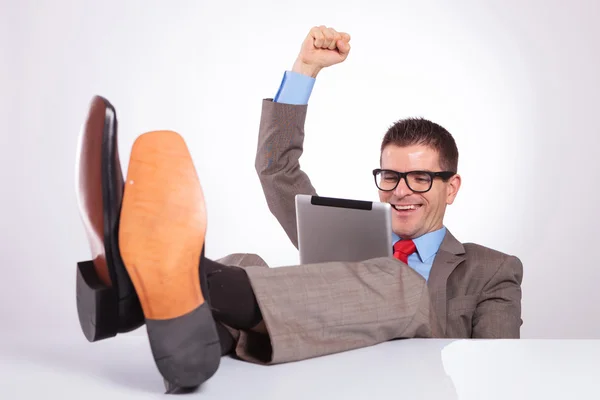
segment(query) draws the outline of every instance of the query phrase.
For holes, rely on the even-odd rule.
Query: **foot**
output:
[[[112,105],[104,98],[97,96],[91,102],[86,122],[80,134],[77,152],[77,197],[80,213],[87,235],[93,259],[77,263],[76,289],[78,317],[83,332],[88,341],[93,342],[134,330],[143,325],[143,314],[131,281],[126,273],[118,246],[118,233],[119,215],[123,193],[123,179],[118,150],[117,123],[116,113]]]
[[[143,134],[136,140],[132,149],[123,198],[119,232],[119,247],[127,273],[131,278],[143,312],[151,348],[157,367],[167,383],[168,392],[176,392],[178,388],[197,387],[214,375],[220,363],[221,351],[218,335],[211,311],[201,287],[205,286],[198,265],[203,250],[207,224],[207,220],[203,193],[190,155],[184,141],[177,133],[169,131],[159,131]]]

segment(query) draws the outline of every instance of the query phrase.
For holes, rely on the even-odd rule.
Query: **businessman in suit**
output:
[[[458,161],[458,150],[452,136],[442,126],[423,119],[405,119],[395,123],[385,134],[381,146],[381,166],[373,172],[381,201],[393,204],[393,245],[400,252],[409,252],[407,264],[426,280],[433,307],[441,328],[440,336],[456,338],[516,338],[520,337],[522,264],[518,258],[476,244],[459,242],[443,224],[446,206],[453,203],[460,187],[462,177],[457,173]],[[291,71],[286,71],[281,85],[274,99],[264,99],[263,103],[256,166],[268,205],[293,243],[297,248],[297,237],[294,200],[297,193],[317,195],[308,177],[300,168],[299,159],[303,151],[304,129],[308,99],[318,73],[323,69],[342,62],[348,57],[350,50],[350,35],[321,26],[312,28],[304,41]]]
[[[372,173],[382,200],[393,204],[394,256],[355,262],[337,262],[269,268],[259,256],[251,254],[233,254],[216,261],[205,257],[206,210],[199,178],[184,140],[174,131],[156,131],[143,134],[133,143],[126,180],[122,178],[116,139],[116,116],[103,101],[95,98],[79,144],[79,203],[94,258],[78,264],[77,306],[82,329],[89,341],[102,340],[146,325],[153,356],[170,392],[202,384],[218,370],[220,355],[233,354],[246,361],[268,364],[296,361],[373,345],[397,338],[518,338],[521,324],[521,295],[522,265],[517,258],[476,244],[461,244],[442,224],[445,206],[452,203],[460,186],[457,164],[458,153],[451,135],[438,125],[422,120],[402,120],[387,131],[381,147],[381,166]],[[297,246],[294,201],[296,193],[316,194],[306,174],[299,167],[307,108],[306,99],[294,105],[298,87],[310,88],[319,70],[344,60],[349,53],[349,36],[324,27],[316,27],[308,34],[293,70],[286,74],[276,99],[264,99],[255,165],[269,206],[292,241]]]

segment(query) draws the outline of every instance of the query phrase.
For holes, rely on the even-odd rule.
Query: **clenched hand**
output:
[[[294,64],[292,71],[314,77],[324,68],[343,62],[347,58],[350,51],[350,34],[343,32],[337,32],[335,29],[322,26],[312,28],[302,44],[301,50]]]

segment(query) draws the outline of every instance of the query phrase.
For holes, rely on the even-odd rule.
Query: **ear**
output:
[[[457,174],[455,174],[447,183],[447,187],[446,204],[450,205],[451,204],[453,203],[457,195],[461,185],[461,176]]]

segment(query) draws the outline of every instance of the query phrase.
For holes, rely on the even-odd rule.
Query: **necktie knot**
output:
[[[416,246],[412,240],[400,240],[395,243],[393,247],[394,253],[394,257],[407,264],[408,262],[408,256],[416,252]]]

